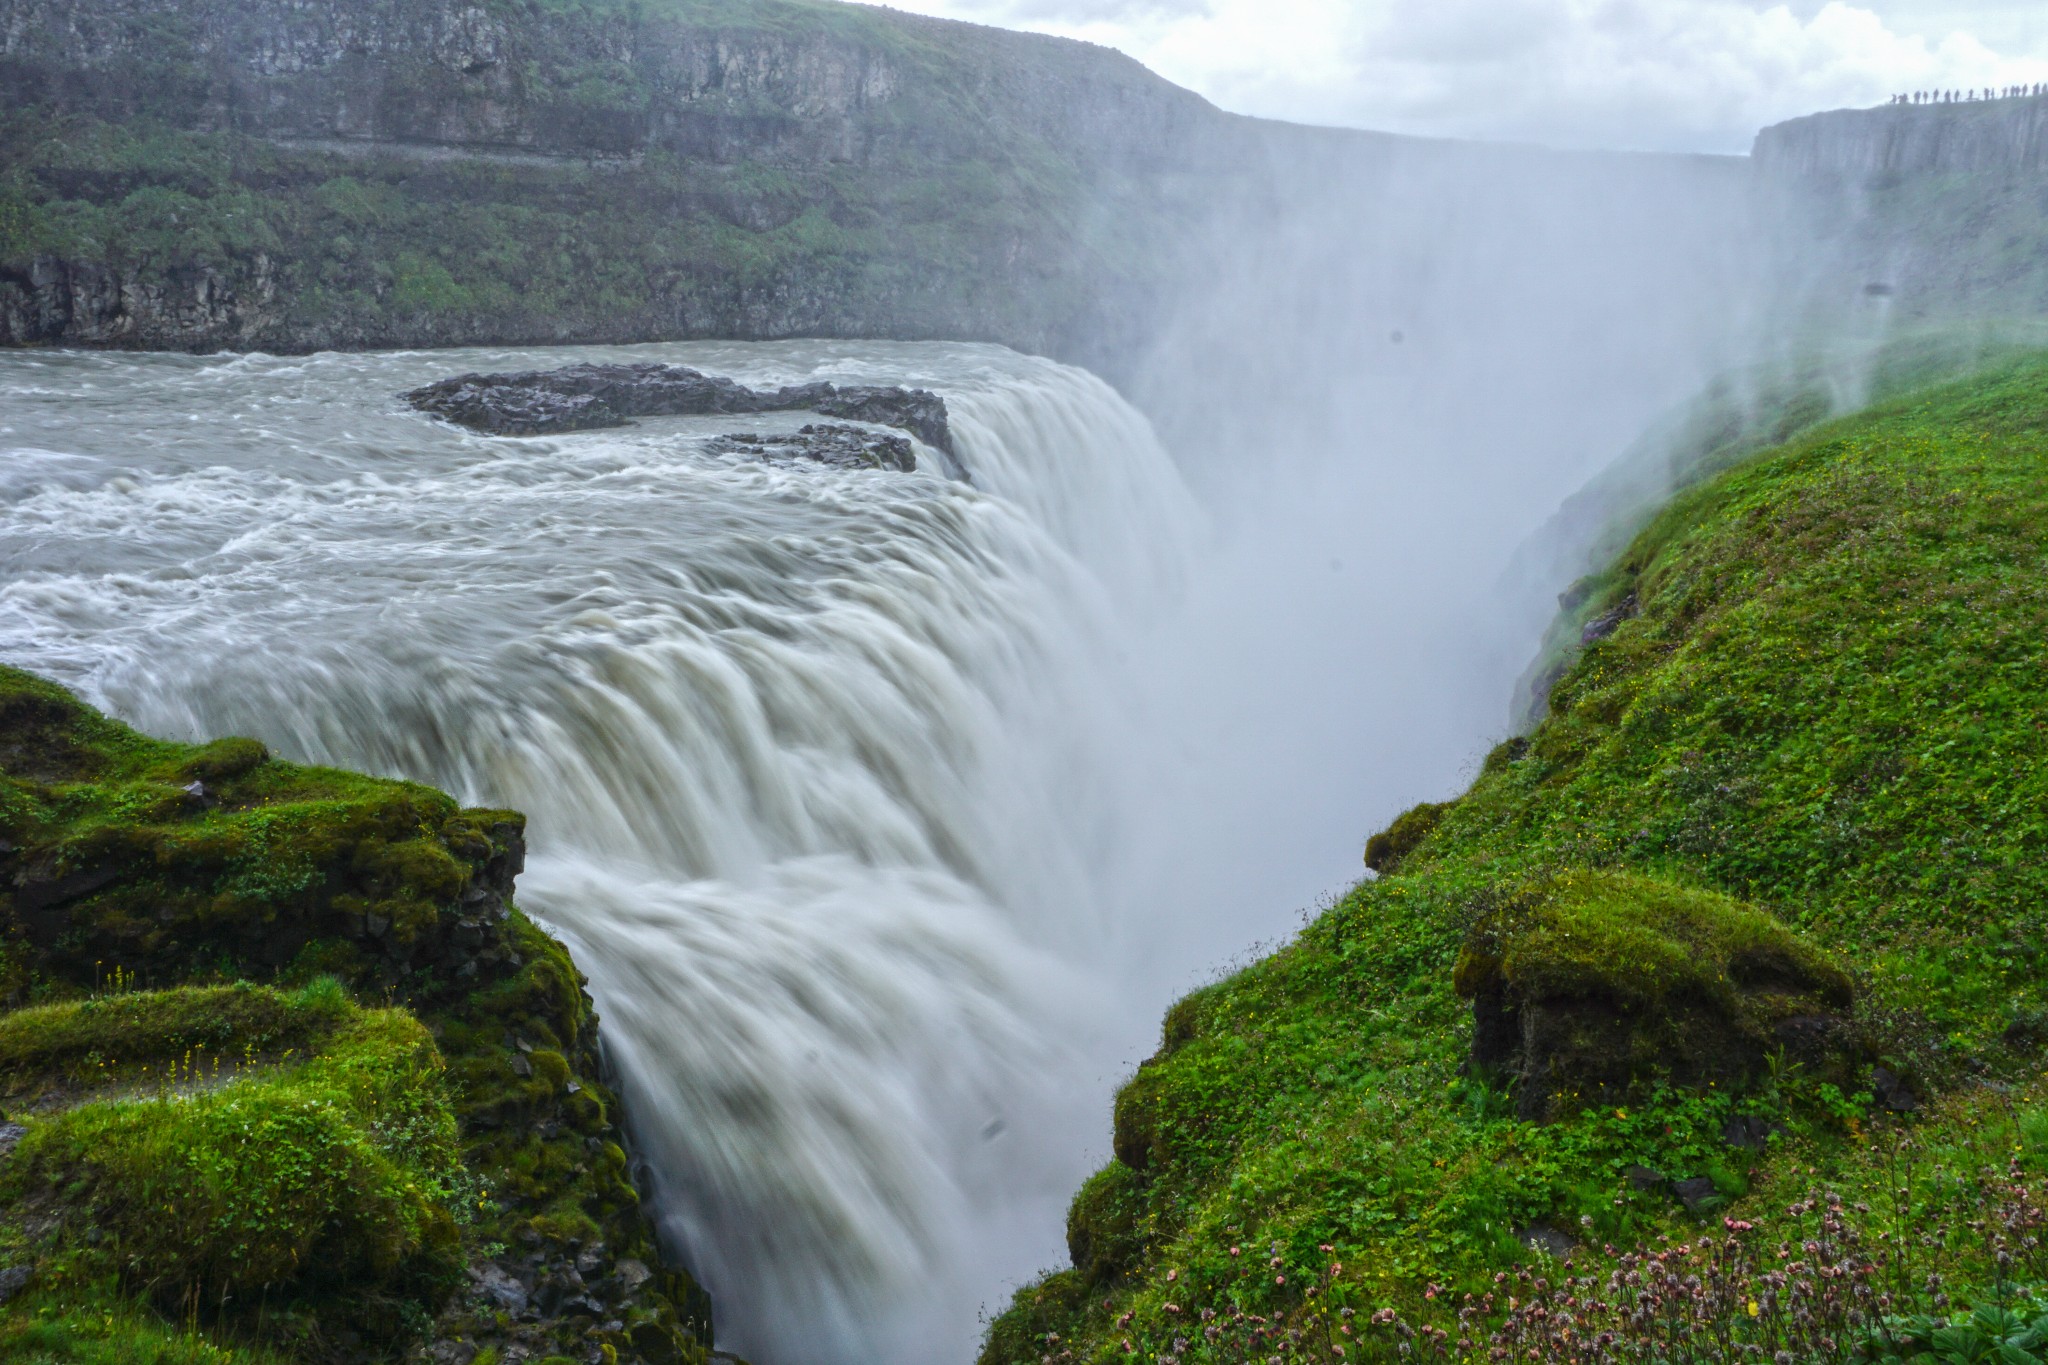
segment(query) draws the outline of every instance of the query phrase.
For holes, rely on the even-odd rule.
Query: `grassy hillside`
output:
[[[1495,751],[1462,799],[1407,815],[1368,854],[1379,869],[1276,954],[1179,1002],[1167,1015],[1161,1048],[1117,1097],[1115,1162],[1083,1187],[1069,1218],[1074,1266],[1025,1289],[993,1325],[983,1361],[1498,1358],[1724,1360],[1842,1360],[1881,1321],[1862,1358],[1911,1357],[1946,1317],[1985,1304],[1984,1320],[1959,1331],[2010,1341],[2012,1362],[2042,1358],[2032,1288],[2048,1282],[2048,914],[2048,355],[1809,430],[1680,495],[1590,588],[1594,637],[1558,680],[1541,727]]]
[[[429,788],[274,761],[252,740],[186,746],[144,738],[30,675],[0,668],[0,1101],[11,1121],[0,1128],[0,1359],[80,1362],[377,1361],[431,1348],[441,1360],[589,1357],[670,1365],[701,1359],[710,1339],[704,1300],[687,1276],[664,1270],[629,1178],[610,1096],[597,1077],[594,1018],[569,955],[509,902],[524,822],[512,812],[467,811]]]
[[[1673,497],[1833,418],[2016,362],[2048,346],[2048,322],[1988,317],[1968,323],[1897,329],[1875,343],[1814,342],[1798,358],[1724,375],[1658,422],[1560,508],[1518,553],[1514,571],[1534,579],[1576,578],[1560,599],[1562,609],[1518,687],[1513,709],[1518,728],[1527,729],[1543,716],[1549,687],[1576,651],[1582,633],[1603,609],[1612,609],[1599,594],[1606,577],[1634,539]]]

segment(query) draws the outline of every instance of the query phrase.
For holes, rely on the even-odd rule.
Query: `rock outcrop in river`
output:
[[[725,377],[709,376],[685,367],[654,364],[608,365],[584,364],[555,370],[453,376],[405,394],[414,407],[472,429],[496,435],[529,436],[624,426],[634,417],[711,415],[799,411],[900,428],[948,455],[954,454],[945,400],[930,391],[892,386],[836,386],[826,381],[757,391]]]

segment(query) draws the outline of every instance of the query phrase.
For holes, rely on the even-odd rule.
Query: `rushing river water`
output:
[[[975,1309],[1027,1274],[1061,1260],[1059,1208],[1101,1149],[1111,1065],[1096,1061],[1115,1006],[1096,965],[1125,778],[1104,756],[1125,721],[1112,675],[1117,636],[1175,593],[1199,520],[1176,472],[1139,415],[1088,374],[987,346],[788,343],[268,358],[53,354],[0,356],[0,658],[52,675],[140,727],[175,737],[252,733],[286,756],[402,775],[530,814],[532,855],[520,899],[571,941],[591,979],[666,1230],[714,1293],[725,1343],[773,1363],[961,1359],[973,1349]],[[520,441],[472,435],[410,411],[399,391],[462,370],[543,367],[590,359],[662,359],[765,386],[819,379],[928,386],[947,397],[966,481],[946,477],[928,451],[914,474],[755,463],[705,448],[720,433],[800,426],[802,415],[649,420],[626,429]]]

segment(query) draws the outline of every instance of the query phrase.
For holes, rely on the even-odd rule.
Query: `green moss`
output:
[[[1041,1360],[1048,1355],[1057,1356],[1090,1298],[1090,1287],[1078,1272],[1058,1271],[1019,1292],[1012,1308],[990,1324],[989,1335],[983,1349],[983,1359],[1010,1361]]]
[[[1602,570],[1604,602],[1635,604],[1559,673],[1548,718],[1484,771],[1388,875],[1354,888],[1280,952],[1204,989],[1118,1101],[1118,1154],[1140,1157],[1130,1174],[1100,1176],[1082,1213],[1095,1228],[1109,1206],[1140,1241],[1120,1279],[1095,1290],[1074,1270],[1025,1289],[992,1327],[984,1361],[1113,1360],[1173,1353],[1195,1306],[1294,1318],[1334,1262],[1347,1302],[1434,1311],[1426,1286],[1485,1291],[1495,1272],[1530,1255],[1518,1234],[1539,1223],[1597,1246],[1688,1234],[1692,1217],[1669,1195],[1631,1185],[1630,1168],[1709,1180],[1733,1216],[1769,1220],[1816,1179],[1883,1212],[1903,1185],[1927,1208],[1958,1209],[1986,1165],[2048,1170],[2022,1119],[2041,1103],[2042,1045],[2030,1029],[2048,1005],[2048,948],[2037,910],[2048,898],[2048,403],[2048,357],[2031,357],[1822,426],[1725,470],[1670,502]],[[1627,1088],[1532,1116],[1470,1060],[1484,1022],[1458,987],[1510,1003],[1592,1001],[1599,1010],[1558,1013],[1552,1057],[1592,1042],[1624,1054]],[[1874,1065],[1910,1078],[1917,1095],[1912,1170],[1872,1130],[1901,1120],[1872,1099]],[[1780,1025],[1844,1016],[1852,968],[1848,1053],[1838,1070],[1804,1062]],[[1750,1042],[1741,1075],[1671,1065],[1695,1023]],[[1997,1278],[1988,1247],[1964,1231],[1947,1265],[1952,1293]],[[1764,1153],[1729,1144],[1731,1131],[1772,1134]],[[1597,1013],[1622,1032],[1581,1029]]]
[[[708,1302],[686,1275],[660,1271],[629,1308],[634,1336],[598,1333],[578,1314],[510,1324],[454,1291],[463,1265],[511,1253],[553,1265],[598,1253],[600,1281],[620,1256],[661,1264],[619,1146],[613,1096],[599,1083],[592,1007],[569,954],[506,900],[522,851],[523,819],[511,811],[467,810],[426,787],[274,761],[248,739],[179,746],[141,736],[31,676],[0,668],[0,974],[19,1008],[0,1014],[0,1071],[30,1130],[0,1170],[0,1262],[32,1265],[52,1323],[0,1308],[0,1331],[108,1360],[129,1347],[80,1336],[69,1306],[109,1292],[108,1322],[165,1312],[186,1323],[194,1361],[219,1342],[245,1339],[299,1358],[386,1358],[436,1338],[495,1342],[528,1356],[585,1351],[600,1337],[624,1360],[662,1343],[664,1359],[700,1360],[710,1337]],[[134,1351],[184,1349],[161,1323],[129,1335]],[[406,1007],[363,1012],[349,992]]]
[[[499,854],[499,841],[517,836],[518,817],[461,811],[446,795],[415,785],[271,761],[253,740],[187,746],[149,740],[99,716],[54,687],[16,671],[0,669],[0,720],[12,737],[0,751],[0,833],[14,847],[0,857],[14,875],[0,884],[0,911],[12,912],[18,960],[33,963],[26,988],[48,992],[91,989],[117,969],[150,981],[273,973],[319,939],[381,939],[375,958],[328,951],[327,967],[362,972],[357,987],[396,986],[390,947],[408,948],[445,929],[463,893]]]
[[[1448,807],[1447,803],[1422,803],[1404,812],[1385,830],[1372,836],[1366,844],[1364,860],[1367,867],[1381,874],[1387,874],[1397,870],[1400,861],[1422,843],[1435,828]]]
[[[1093,1285],[1113,1282],[1141,1261],[1144,1248],[1143,1224],[1146,1212],[1141,1179],[1129,1166],[1120,1161],[1101,1170],[1084,1185],[1070,1207],[1067,1223],[1067,1241],[1073,1265],[1083,1280]]]
[[[1570,872],[1486,914],[1467,940],[1453,974],[1457,990],[1468,997],[1496,982],[1525,998],[1587,998],[1613,1001],[1635,1010],[1653,1013],[1683,998],[1702,998],[1737,1014],[1755,1006],[1747,987],[1764,982],[1777,991],[1815,997],[1837,1008],[1848,1008],[1854,991],[1847,975],[1770,915],[1727,897],[1620,872]]]
[[[459,1239],[449,1202],[466,1183],[457,1153],[455,1121],[439,1083],[440,1059],[424,1029],[402,1011],[358,1013],[316,1056],[284,1070],[209,1087],[203,1073],[187,1091],[141,1100],[84,1103],[47,1119],[32,1119],[6,1174],[6,1192],[17,1201],[38,1189],[58,1191],[61,1205],[77,1204],[109,1263],[172,1303],[210,1302],[255,1288],[387,1285],[433,1300],[460,1266]]]
[[[1541,1119],[1580,1107],[1642,1099],[1658,1084],[1738,1090],[1765,1076],[1776,1057],[1788,1057],[1833,1081],[1843,1081],[1860,1053],[1847,1017],[1855,994],[1847,974],[1769,915],[1727,897],[1624,872],[1581,870],[1546,878],[1505,895],[1484,896],[1452,975],[1457,992],[1475,1002],[1474,1066],[1513,1081],[1522,1115]]]

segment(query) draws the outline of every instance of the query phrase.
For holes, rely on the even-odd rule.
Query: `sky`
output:
[[[1812,0],[1774,5],[1745,0],[889,0],[898,9],[1086,39],[1124,51],[1166,77],[1237,113],[1419,134],[1661,151],[1744,152],[1760,127],[1804,112],[1881,103],[1895,92],[2048,82],[2048,0]]]

